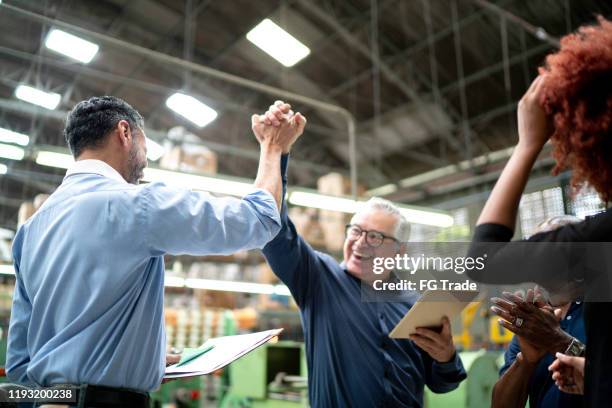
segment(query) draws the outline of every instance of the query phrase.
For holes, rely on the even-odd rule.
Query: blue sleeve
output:
[[[32,307],[19,272],[19,262],[20,256],[19,251],[21,234],[18,233],[13,244],[13,251],[15,274],[16,281],[13,298],[8,334],[6,361],[6,376],[10,381],[21,384],[30,384],[27,374],[27,370],[30,359],[27,347],[27,340],[28,328],[32,312]]]
[[[194,255],[229,254],[242,250],[261,248],[275,236],[280,228],[280,220],[277,205],[271,194],[261,189],[255,189],[241,199],[228,197],[219,198],[203,192],[172,188],[162,183],[151,183],[143,187],[139,208],[141,214],[145,237],[150,251],[153,256],[168,254],[187,254]]]
[[[504,363],[499,372],[500,377],[509,369],[516,359],[517,354],[521,351],[518,341],[516,336],[513,336],[512,340],[504,354]]]
[[[317,270],[321,270],[321,259],[312,248],[297,232],[287,213],[287,206],[285,200],[287,180],[288,155],[283,155],[281,161],[281,172],[283,184],[283,201],[281,209],[281,229],[277,236],[263,248],[263,253],[272,270],[289,289],[298,305],[302,306],[314,287],[314,281],[317,275]]]
[[[429,389],[435,393],[443,393],[451,391],[457,388],[459,385],[467,376],[461,360],[457,352],[451,361],[444,363],[440,363],[434,360],[425,352],[421,350],[423,356],[426,369],[425,376],[425,381]]]

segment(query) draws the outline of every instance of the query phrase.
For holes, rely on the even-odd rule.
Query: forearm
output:
[[[281,208],[281,199],[282,183],[280,167],[282,148],[273,144],[261,144],[260,157],[257,175],[254,184],[255,187],[263,189],[269,192],[274,198],[279,209]]]
[[[526,146],[519,143],[512,154],[483,209],[479,218],[477,224],[491,223],[503,225],[513,230],[515,225],[517,212],[519,203],[533,165],[541,149],[536,147]]]
[[[536,363],[529,363],[517,357],[515,361],[494,386],[492,396],[492,408],[521,408],[525,407],[528,396],[530,379],[537,365]]]

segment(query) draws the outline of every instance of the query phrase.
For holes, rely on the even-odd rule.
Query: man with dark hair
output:
[[[6,368],[8,379],[18,383],[32,386],[79,385],[79,407],[108,402],[104,406],[148,406],[148,392],[158,387],[164,374],[166,345],[163,314],[164,254],[229,254],[242,249],[261,248],[276,235],[280,227],[279,211],[281,189],[280,158],[303,131],[305,118],[291,120],[291,131],[264,126],[257,114],[251,121],[261,150],[258,173],[251,192],[242,198],[214,198],[204,193],[170,187],[162,183],[137,184],[147,163],[144,126],[141,115],[121,99],[106,96],[91,98],[76,105],[67,118],[65,135],[76,160],[59,187],[32,218],[18,230],[13,245],[16,282],[9,332]]]

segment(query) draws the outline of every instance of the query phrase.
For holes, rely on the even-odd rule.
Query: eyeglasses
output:
[[[386,235],[378,231],[372,230],[362,230],[359,226],[351,224],[347,224],[345,230],[347,238],[354,240],[358,240],[365,232],[366,242],[368,246],[375,248],[380,247],[383,243],[385,239],[393,240],[397,243],[400,243],[396,238]]]

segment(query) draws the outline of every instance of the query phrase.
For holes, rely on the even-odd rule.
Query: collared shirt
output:
[[[568,408],[579,407],[583,405],[583,397],[579,395],[569,394],[561,392],[555,384],[548,369],[549,365],[555,360],[551,354],[547,353],[539,362],[532,375],[529,381],[529,406],[532,408]],[[582,343],[586,343],[585,329],[583,315],[583,308],[581,303],[575,302],[570,307],[564,319],[560,320],[560,326],[565,332],[581,341]],[[504,374],[510,367],[516,359],[516,355],[521,351],[517,337],[514,336],[504,356],[504,364],[500,370],[500,376]]]
[[[457,355],[448,363],[437,363],[410,340],[389,338],[388,334],[411,307],[411,303],[362,302],[360,281],[352,276],[331,256],[313,250],[297,233],[293,224],[288,218],[286,204],[281,209],[282,227],[280,233],[264,249],[264,255],[275,273],[287,285],[300,308],[305,341],[309,376],[308,382],[310,404],[314,407],[422,407],[424,384],[435,392],[445,392],[454,389],[466,376],[461,361]],[[288,159],[285,155],[281,160],[284,190],[286,187],[286,172]]]
[[[77,161],[68,172],[63,182],[31,219],[18,230],[13,245],[16,282],[9,331],[6,369],[9,379],[18,383],[46,386],[61,383],[84,383],[149,391],[158,387],[165,369],[165,341],[163,308],[164,278],[163,254],[229,254],[243,249],[260,248],[275,236],[280,227],[279,213],[273,198],[268,192],[256,188],[242,199],[213,197],[205,193],[173,188],[162,183],[130,185],[112,168],[102,161]]]

